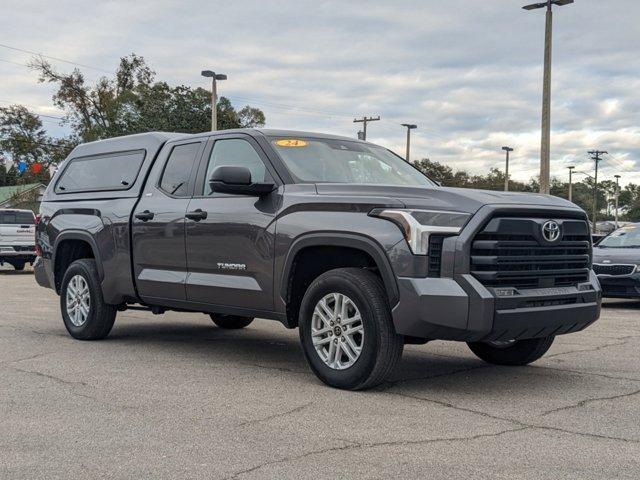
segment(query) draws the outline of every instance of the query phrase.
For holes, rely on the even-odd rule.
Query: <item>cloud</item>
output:
[[[220,93],[229,96],[236,105],[252,104],[265,110],[269,127],[325,131],[354,136],[359,126],[352,123],[354,116],[382,115],[382,121],[370,124],[369,139],[403,154],[405,134],[400,122],[418,123],[412,142],[412,158],[426,157],[476,173],[503,167],[502,145],[512,145],[512,177],[525,181],[538,173],[544,12],[523,12],[518,1],[502,0],[479,2],[468,0],[426,1],[259,1],[255,0],[182,2],[150,0],[104,2],[8,0],[0,23],[4,43],[102,68],[115,69],[119,57],[134,52],[145,56],[161,78],[171,83],[207,87],[207,81],[198,74],[207,67],[230,75],[220,86]],[[583,0],[555,11],[552,130],[552,175],[566,176],[566,165],[575,164],[586,170],[593,168],[585,152],[596,147],[613,153],[601,163],[604,178],[622,172],[624,182],[640,182],[640,66],[637,53],[640,49],[640,2],[629,0],[609,2]],[[26,68],[0,61],[0,98],[33,106],[38,113],[56,114],[50,102],[51,86],[37,84],[35,75]],[[0,59],[25,63],[30,56],[0,47]],[[97,79],[103,73],[84,69],[89,79]],[[60,130],[51,119],[45,123],[54,133]],[[58,62],[60,69],[72,67]]]

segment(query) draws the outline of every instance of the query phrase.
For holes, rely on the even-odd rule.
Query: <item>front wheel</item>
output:
[[[342,268],[327,272],[319,276],[308,288],[302,301],[299,318],[299,332],[304,354],[311,368],[321,381],[333,387],[351,390],[362,390],[371,388],[383,382],[393,370],[401,357],[404,343],[403,337],[395,332],[385,291],[379,278],[370,271],[354,268]]]
[[[95,340],[104,338],[110,333],[116,317],[117,307],[104,302],[99,276],[95,260],[91,259],[81,259],[73,262],[65,272],[60,291],[60,305],[65,326],[72,337],[82,340]]]
[[[470,350],[478,357],[486,362],[497,365],[518,366],[526,365],[540,359],[550,348],[555,338],[553,335],[549,337],[521,340],[500,341],[492,342],[482,342],[468,343]]]

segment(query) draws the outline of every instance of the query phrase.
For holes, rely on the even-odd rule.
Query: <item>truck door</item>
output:
[[[186,225],[186,244],[188,275],[187,280],[187,299],[191,302],[265,310],[273,309],[273,274],[275,218],[279,195],[277,190],[261,198],[253,196],[217,193],[211,192],[208,180],[215,168],[219,166],[243,166],[249,168],[254,182],[268,181],[276,183],[277,176],[260,147],[250,136],[241,134],[230,134],[213,137],[209,142],[201,161],[194,195],[188,206]]]
[[[152,303],[163,299],[184,301],[186,297],[185,283],[187,274],[187,264],[185,250],[185,215],[193,190],[197,164],[207,139],[167,143],[151,171],[141,198],[133,213],[132,224],[132,244],[135,282],[140,297]]]

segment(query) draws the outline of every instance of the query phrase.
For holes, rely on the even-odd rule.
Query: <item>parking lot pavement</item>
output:
[[[218,330],[206,315],[177,313],[156,316],[143,312],[121,312],[109,339],[97,342],[79,342],[68,337],[59,314],[57,296],[35,284],[32,273],[14,273],[10,267],[0,271],[0,478],[240,478],[541,478],[640,478],[640,302],[607,301],[600,321],[584,332],[558,338],[547,356],[530,367],[494,367],[477,360],[463,344],[440,342],[407,347],[400,367],[391,382],[373,391],[353,393],[323,387],[307,368],[296,335],[275,322],[257,321],[242,331]]]

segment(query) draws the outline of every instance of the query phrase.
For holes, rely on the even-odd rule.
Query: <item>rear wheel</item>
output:
[[[251,324],[254,319],[253,317],[245,317],[232,315],[210,314],[210,317],[215,324],[219,327],[225,329],[241,329],[246,327]]]
[[[105,338],[110,332],[114,323],[117,311],[116,306],[107,304],[104,301],[96,264],[94,259],[81,259],[73,262],[65,273],[60,292],[60,305],[65,326],[72,337],[82,340],[93,340]]]
[[[351,390],[364,390],[382,383],[394,369],[402,354],[404,339],[394,331],[385,291],[379,278],[369,271],[356,268],[344,268],[329,271],[318,277],[307,289],[301,304],[299,320],[299,332],[304,353],[311,368],[318,378],[330,386]]]
[[[15,270],[18,271],[23,271],[25,267],[26,262],[24,261],[13,261],[12,264]]]
[[[497,365],[520,366],[529,364],[541,358],[549,349],[554,341],[555,337],[551,336],[542,338],[519,340],[468,343],[469,347],[474,354],[486,362]]]

